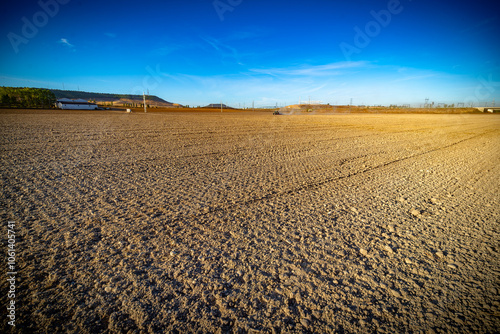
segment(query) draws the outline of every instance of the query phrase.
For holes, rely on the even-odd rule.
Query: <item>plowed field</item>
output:
[[[500,226],[500,117],[496,115],[399,115],[365,114],[273,116],[269,113],[125,113],[113,111],[5,111],[0,112],[2,246],[7,254],[7,221],[16,222],[16,332],[123,333],[199,333],[422,332],[492,333],[500,329]],[[0,298],[7,306],[6,256]],[[12,331],[4,306],[0,329]]]

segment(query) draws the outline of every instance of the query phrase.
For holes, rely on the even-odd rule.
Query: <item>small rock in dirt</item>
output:
[[[304,318],[302,319],[301,319],[300,323],[301,321],[301,323],[304,327],[308,327],[309,325],[309,320],[308,320]]]
[[[415,209],[413,209],[410,211],[411,215],[412,215],[416,217],[420,216],[420,211]]]
[[[490,246],[486,246],[486,248],[489,252],[493,253],[497,253],[497,252],[495,248]]]
[[[412,261],[410,259],[406,258],[405,259],[405,263],[408,264],[412,264]]]
[[[452,269],[456,269],[457,267],[456,266],[452,264],[448,264],[447,266]]]
[[[395,290],[390,289],[391,294],[395,297],[397,298],[401,298],[401,296],[399,292]]]
[[[437,199],[433,198],[431,198],[430,201],[432,204],[440,204]]]
[[[435,254],[436,257],[439,258],[443,258],[444,256],[443,252],[441,251],[437,251]]]
[[[359,251],[361,255],[366,256],[367,256],[368,252],[368,251],[362,248],[359,250]]]
[[[322,313],[323,315],[322,311],[318,310],[314,310],[313,309],[312,314],[316,319],[321,319],[322,317]],[[496,294],[497,293],[493,294],[496,295]]]
[[[383,249],[389,253],[393,253],[393,250],[390,246],[386,245]]]

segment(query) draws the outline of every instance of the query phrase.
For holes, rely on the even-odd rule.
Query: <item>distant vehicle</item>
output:
[[[276,109],[273,113],[273,115],[281,115],[279,111],[277,110]]]

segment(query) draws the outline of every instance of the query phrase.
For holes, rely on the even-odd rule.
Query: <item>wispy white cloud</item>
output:
[[[223,42],[227,43],[233,41],[240,41],[259,38],[265,34],[262,28],[260,27],[251,27],[251,28],[239,30],[232,31],[229,35],[223,38],[222,39]]]
[[[437,77],[439,75],[436,73],[431,73],[427,74],[420,74],[407,76],[393,80],[392,82],[397,82],[408,81],[425,79],[433,77]]]
[[[159,47],[157,48],[152,50],[151,53],[152,55],[159,56],[164,56],[169,54],[179,49],[175,46],[170,46],[170,45],[168,46]]]
[[[223,59],[230,59],[234,60],[238,64],[242,65],[240,54],[238,52],[235,48],[230,46],[226,44],[221,40],[213,37],[207,36],[209,37],[200,37],[202,40],[209,44],[212,48],[216,50]]]
[[[199,40],[198,41],[188,40],[184,41],[181,43],[172,39],[166,38],[164,40],[160,41],[151,49],[149,53],[153,56],[165,56],[177,52],[181,51],[186,52],[191,52],[187,50],[197,50],[203,47]]]
[[[69,42],[66,38],[62,38],[57,42],[60,43],[68,47],[74,51],[75,50],[75,46],[73,44],[69,43]]]
[[[349,103],[352,97],[354,104],[365,104],[420,103],[428,97],[448,103],[460,101],[465,95],[473,93],[477,80],[460,76],[423,69],[378,64],[371,62],[359,61],[361,62],[341,62],[316,65],[293,66],[280,68],[254,69],[230,75],[214,75],[202,76],[171,73],[165,82],[169,87],[164,91],[178,97],[181,103],[191,104],[196,100],[200,104],[215,103],[222,100],[232,105],[246,102],[247,107],[253,100],[260,105],[289,104],[310,99],[314,101],[321,100],[327,103],[338,104]]]
[[[222,34],[216,37],[204,34],[203,32],[198,35],[198,40],[194,42],[193,48],[201,49],[206,52],[216,56],[226,65],[231,64],[236,64],[241,66],[245,66],[257,58],[262,58],[269,51],[250,49],[248,47],[252,40],[256,39],[264,35],[265,33],[261,28],[255,27],[247,27],[249,28],[232,31],[226,34]]]
[[[344,74],[346,69],[350,69],[366,67],[371,64],[369,62],[363,61],[352,62],[339,62],[321,65],[312,65],[296,66],[281,68],[272,68],[262,69],[256,68],[250,69],[251,72],[269,75],[279,77],[287,76],[298,77],[309,77],[328,76]]]
[[[3,85],[14,86],[18,86],[23,87],[21,86],[32,87],[45,87],[49,88],[58,87],[61,85],[61,82],[42,80],[37,79],[33,78],[19,77],[0,75],[0,81]]]
[[[473,24],[459,32],[459,34],[472,33],[476,33],[483,32],[485,28],[486,29],[490,29],[494,27],[497,24],[498,16],[495,16],[483,19],[480,21]]]

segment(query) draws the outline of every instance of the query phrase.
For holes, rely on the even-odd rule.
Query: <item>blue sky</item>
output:
[[[101,92],[142,94],[143,90],[169,101],[194,106],[223,102],[233,106],[260,106],[292,104],[307,101],[335,104],[365,104],[369,105],[410,104],[417,106],[427,99],[436,103],[463,103],[478,105],[495,100],[500,105],[500,16],[493,1],[445,1],[411,0],[367,1],[363,0],[339,1],[263,1],[257,0],[109,1],[42,0],[2,3],[0,13],[2,38],[0,44],[0,85],[39,87]]]

